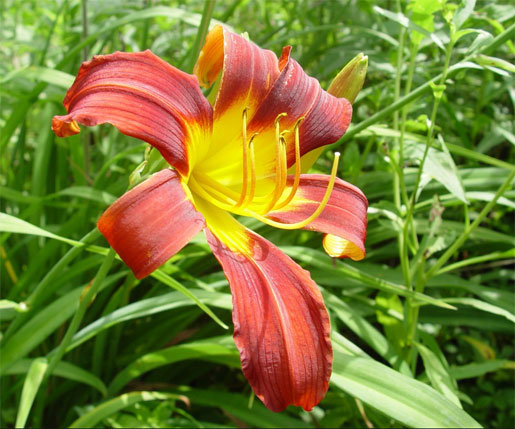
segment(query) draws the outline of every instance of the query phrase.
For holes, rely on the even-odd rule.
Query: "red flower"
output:
[[[300,157],[316,148],[335,142],[345,133],[353,110],[347,99],[335,97],[322,90],[317,80],[307,76],[297,62],[290,58],[290,47],[284,48],[280,58],[218,25],[208,35],[195,69],[195,77],[172,67],[149,51],[98,56],[83,64],[64,101],[68,115],[53,117],[52,128],[59,137],[79,133],[78,123],[90,126],[108,122],[125,134],[144,140],[157,149],[173,168],[160,171],[122,196],[99,219],[98,228],[138,278],[145,277],[164,263],[202,229],[229,282],[233,297],[234,338],[240,353],[243,372],[258,397],[273,411],[280,411],[292,403],[309,410],[323,398],[328,387],[332,362],[329,319],[321,294],[309,274],[271,243],[240,224],[230,213],[254,217],[268,224],[284,229],[303,228],[327,233],[323,246],[330,255],[358,260],[364,258],[367,200],[359,189],[335,177],[337,168],[337,154],[331,176],[302,174]],[[203,87],[212,86],[216,98],[212,107],[200,90],[197,77]],[[288,176],[290,166],[295,173]]]

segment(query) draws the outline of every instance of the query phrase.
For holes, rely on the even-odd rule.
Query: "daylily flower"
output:
[[[139,279],[149,275],[188,243],[199,231],[204,230],[208,243],[227,276],[233,298],[234,339],[240,353],[243,372],[258,397],[273,411],[280,411],[292,403],[310,411],[323,397],[328,387],[332,363],[329,317],[320,292],[310,275],[269,241],[244,227],[232,215],[250,216],[277,228],[317,230],[325,233],[324,247],[330,256],[363,259],[365,251],[367,200],[360,190],[336,177],[338,157],[336,153],[331,175],[301,174],[301,157],[316,148],[335,142],[344,134],[350,122],[352,110],[350,101],[330,95],[290,57],[290,47],[284,47],[281,58],[218,25],[209,32],[192,76],[171,66],[149,51],[98,56],[82,64],[75,81],[64,100],[68,115],[53,117],[52,128],[58,136],[69,136],[80,132],[78,124],[90,126],[109,122],[123,133],[143,140],[157,149],[172,168],[158,172],[123,195],[99,218],[98,227],[111,245]],[[198,83],[216,95],[213,105],[203,96]]]

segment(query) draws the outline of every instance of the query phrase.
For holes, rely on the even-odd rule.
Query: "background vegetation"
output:
[[[1,275],[1,426],[208,427],[388,427],[411,426],[454,427],[512,427],[514,423],[513,363],[514,306],[514,163],[514,26],[515,9],[511,3],[468,1],[272,0],[177,1],[137,0],[7,0],[0,2],[1,189],[0,237]],[[256,400],[242,375],[232,337],[230,293],[225,278],[201,235],[151,277],[138,282],[122,262],[106,258],[107,244],[94,227],[98,217],[127,187],[129,174],[142,161],[145,145],[103,125],[67,139],[57,139],[50,130],[51,116],[65,112],[61,102],[82,61],[95,54],[150,49],[177,67],[191,71],[205,25],[221,21],[277,54],[286,43],[293,46],[293,57],[326,87],[346,62],[362,51],[369,57],[369,73],[363,90],[356,101],[351,130],[332,148],[343,152],[339,176],[359,186],[370,199],[367,258],[360,263],[333,261],[322,252],[320,234],[279,231],[252,222],[252,227],[273,241],[309,270],[323,291],[332,320],[335,363],[329,394],[310,414],[293,407],[275,415]],[[330,150],[313,167],[327,173],[331,160]]]

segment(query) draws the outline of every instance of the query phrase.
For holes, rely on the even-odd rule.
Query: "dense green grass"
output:
[[[513,75],[515,10],[510,3],[469,1],[433,7],[434,1],[288,0],[219,0],[211,11],[211,3],[139,0],[92,1],[9,0],[0,2],[1,188],[0,238],[1,274],[1,426],[206,427],[396,427],[400,426],[469,427],[479,424],[490,427],[512,427],[515,418],[513,385],[514,281],[513,165],[515,88]],[[366,259],[360,263],[333,261],[322,252],[321,235],[305,231],[278,231],[249,220],[244,222],[274,242],[309,271],[322,290],[332,319],[335,360],[331,387],[325,399],[310,413],[291,407],[278,415],[268,411],[253,395],[240,370],[238,354],[232,341],[231,302],[227,283],[202,234],[148,279],[137,281],[123,263],[114,258],[94,224],[104,209],[127,189],[129,175],[143,159],[145,145],[103,125],[67,139],[56,138],[50,130],[51,116],[65,113],[61,102],[83,59],[117,50],[137,51],[149,48],[172,64],[191,72],[201,41],[201,19],[209,20],[212,11],[211,23],[222,22],[274,52],[291,43],[294,58],[326,88],[343,65],[361,51],[370,57],[367,81],[355,104],[351,130],[318,160],[313,169],[326,173],[330,168],[331,150],[343,152],[339,176],[362,188],[370,203]]]

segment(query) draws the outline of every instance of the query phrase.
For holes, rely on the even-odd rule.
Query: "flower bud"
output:
[[[360,53],[349,62],[344,67],[333,80],[329,87],[327,92],[332,95],[339,98],[345,97],[352,104],[363,86],[367,70],[368,62],[368,57],[361,53]]]

